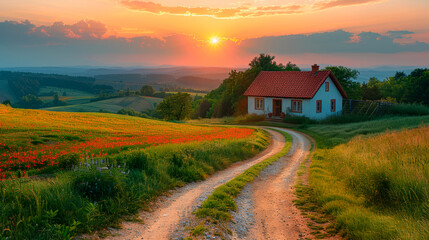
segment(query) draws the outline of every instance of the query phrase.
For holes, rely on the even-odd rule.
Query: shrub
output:
[[[73,187],[81,196],[86,197],[93,201],[99,201],[115,195],[120,193],[122,189],[122,183],[120,173],[116,171],[112,170],[106,172],[92,169],[87,172],[79,172],[73,182]]]
[[[317,121],[304,116],[299,116],[293,115],[289,113],[287,113],[285,117],[284,116],[283,121],[287,123],[300,124],[310,124],[317,123]]]
[[[340,124],[347,123],[362,122],[371,120],[372,118],[368,116],[364,115],[357,114],[343,113],[344,114],[334,115],[330,116],[324,119],[319,121],[319,123],[324,124]]]
[[[429,115],[429,107],[419,104],[397,104],[393,105],[389,108],[388,113],[394,115],[401,115],[418,116]]]
[[[256,122],[263,121],[265,120],[265,116],[264,115],[250,114],[245,114],[247,115],[239,116],[233,120],[235,121],[233,122],[239,123]]]
[[[80,155],[76,153],[73,153],[69,154],[63,155],[58,158],[59,164],[58,166],[62,169],[70,169],[74,166],[78,165],[80,163],[81,159]]]

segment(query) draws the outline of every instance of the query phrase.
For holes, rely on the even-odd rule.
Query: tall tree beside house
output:
[[[158,104],[157,109],[165,120],[180,120],[187,119],[190,117],[192,110],[192,101],[189,93],[178,93],[173,95],[166,97],[163,101]]]
[[[207,117],[219,117],[243,114],[245,114],[247,110],[243,112],[240,107],[245,101],[244,93],[261,71],[300,71],[299,67],[289,61],[286,65],[280,64],[273,60],[276,58],[267,54],[261,54],[250,61],[248,70],[242,71],[232,70],[229,75],[218,88],[206,95],[205,99],[209,100],[212,104]]]
[[[329,66],[324,69],[325,70],[330,70],[336,77],[343,88],[347,94],[349,99],[362,99],[360,85],[358,82],[352,81],[357,79],[358,75],[360,74],[359,71],[349,68],[342,66]]]
[[[361,91],[362,99],[365,100],[378,100],[382,98],[381,92],[379,86],[381,82],[381,81],[374,77],[373,77],[369,79],[368,83],[363,83],[361,86]]]

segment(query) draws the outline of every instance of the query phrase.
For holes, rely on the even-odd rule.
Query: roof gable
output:
[[[309,71],[262,71],[256,78],[243,95],[248,96],[273,97],[292,98],[301,98],[312,99],[318,90],[328,77],[330,77],[341,94],[345,99],[347,96],[341,85],[331,71],[315,71],[317,72]]]

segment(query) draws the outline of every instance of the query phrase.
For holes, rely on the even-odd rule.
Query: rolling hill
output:
[[[161,98],[157,98],[137,96],[128,96],[130,97],[125,97],[108,99],[89,103],[72,105],[53,107],[42,109],[50,111],[73,112],[98,112],[102,110],[111,112],[115,113],[122,109],[132,109],[136,111],[142,111],[155,108],[157,104],[163,100]]]

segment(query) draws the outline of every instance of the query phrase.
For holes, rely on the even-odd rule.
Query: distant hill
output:
[[[201,89],[213,89],[217,88],[221,84],[223,80],[221,79],[211,79],[202,77],[192,76],[184,76],[179,78],[175,81],[179,86],[188,88]]]
[[[124,108],[128,109],[132,109],[136,111],[142,111],[150,109],[154,109],[162,100],[161,98],[157,98],[137,96],[130,96],[128,97],[116,98],[104,100],[82,104],[53,107],[42,109],[43,110],[55,111],[72,112],[99,112],[100,110],[104,110],[115,113]]]
[[[0,69],[1,70],[38,73],[53,74],[63,74],[73,76],[79,76],[94,77],[96,80],[95,84],[104,84],[109,85],[117,89],[123,89],[129,87],[133,90],[136,90],[145,84],[149,84],[157,88],[168,86],[179,86],[189,88],[195,88],[207,90],[212,90],[218,87],[215,82],[220,84],[223,79],[227,78],[231,68],[213,67],[153,67],[149,68],[139,67],[88,67],[85,66],[81,67],[30,67],[8,68]],[[192,80],[182,80],[178,83],[175,81],[183,77],[192,77]],[[196,80],[200,77],[200,81]]]

